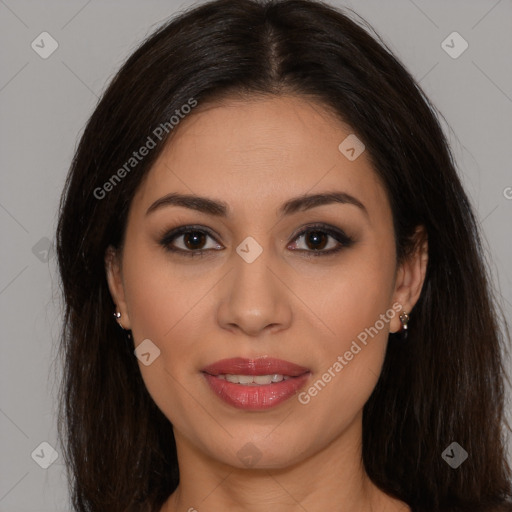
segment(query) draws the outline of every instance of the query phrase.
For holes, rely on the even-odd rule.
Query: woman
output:
[[[482,253],[476,221],[432,105],[410,75],[385,46],[340,11],[316,1],[217,0],[184,12],[149,37],[118,72],[89,120],[76,153],[62,199],[58,231],[58,257],[66,308],[62,345],[65,358],[60,433],[64,438],[74,506],[77,511],[348,511],[511,511],[511,473],[505,457],[504,368],[501,353],[507,333],[501,333]]]

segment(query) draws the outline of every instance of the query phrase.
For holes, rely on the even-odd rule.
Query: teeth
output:
[[[253,377],[251,376],[244,376],[241,375],[237,376],[231,376],[238,378],[238,382],[241,384],[246,384],[244,385],[251,384],[253,381]],[[230,382],[233,382],[231,379]]]
[[[244,385],[267,385],[273,383],[277,383],[292,377],[286,376],[280,374],[264,375],[255,376],[249,375],[243,375],[221,374],[216,377],[222,379],[223,379],[229,382]]]
[[[277,382],[282,381],[283,377],[279,375],[273,375],[275,376],[269,375],[263,375],[259,376],[253,376],[253,379],[252,379],[255,384],[269,384],[272,382]],[[274,380],[274,377],[279,377],[279,380]]]

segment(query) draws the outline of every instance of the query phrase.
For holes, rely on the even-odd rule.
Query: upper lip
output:
[[[252,375],[256,376],[263,375],[277,374],[294,377],[299,376],[310,371],[309,369],[284,360],[267,357],[262,357],[254,359],[249,359],[238,357],[234,358],[220,360],[203,368],[202,371],[214,376],[222,374],[241,375]]]

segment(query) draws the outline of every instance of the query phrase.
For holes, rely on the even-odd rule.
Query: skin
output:
[[[337,147],[352,131],[320,107],[302,98],[283,96],[238,101],[234,99],[196,110],[185,119],[137,191],[130,208],[123,251],[107,250],[106,269],[110,291],[120,313],[121,326],[132,330],[135,346],[148,337],[162,352],[148,367],[139,362],[141,374],[153,399],[173,425],[180,471],[180,485],[163,506],[161,512],[185,511],[316,512],[338,508],[345,511],[409,511],[409,506],[383,493],[369,479],[362,464],[362,410],[376,384],[381,371],[389,332],[401,329],[397,313],[307,405],[293,397],[266,411],[242,411],[223,402],[210,390],[200,369],[222,358],[273,356],[310,368],[311,374],[305,389],[317,381],[358,336],[396,303],[409,313],[418,299],[424,279],[427,261],[427,244],[420,230],[418,249],[402,264],[397,266],[390,203],[364,151],[354,162],[347,159]],[[202,248],[210,249],[204,257],[190,257],[166,251],[159,242],[166,229],[193,224],[210,229],[215,238],[205,237]],[[355,241],[334,255],[307,258],[315,249],[303,237],[293,237],[304,226],[317,221],[342,229]],[[224,201],[229,206],[229,217],[222,218],[179,206],[165,206],[145,215],[150,205],[170,192],[188,193]],[[277,209],[292,196],[342,190],[360,200],[367,212],[351,204],[332,203],[278,218]],[[264,250],[250,265],[237,254],[236,247],[250,235]],[[236,454],[249,442],[256,446],[261,458],[250,468]],[[329,236],[321,251],[338,246],[338,242]],[[171,243],[187,251],[183,234]]]

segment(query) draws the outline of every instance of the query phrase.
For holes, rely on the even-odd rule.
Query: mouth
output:
[[[266,357],[254,359],[235,358],[222,360],[201,369],[212,391],[227,404],[240,409],[253,410],[267,409],[278,405],[297,393],[300,388],[307,382],[311,373],[309,369],[284,360]]]

